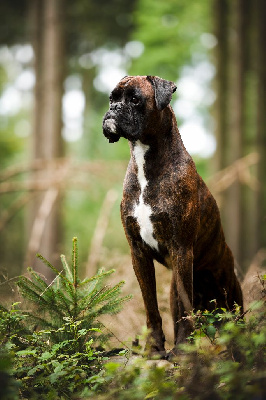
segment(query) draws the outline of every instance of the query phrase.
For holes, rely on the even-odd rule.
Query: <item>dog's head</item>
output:
[[[121,136],[131,141],[135,141],[141,139],[145,132],[149,128],[151,120],[154,126],[161,120],[160,115],[170,103],[173,93],[176,89],[176,85],[172,82],[153,76],[132,76],[123,78],[114,89],[111,93],[110,98],[110,108],[103,118],[103,133],[108,138],[110,143],[117,142]]]

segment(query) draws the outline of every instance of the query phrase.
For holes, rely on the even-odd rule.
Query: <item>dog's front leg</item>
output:
[[[133,267],[140,286],[145,307],[147,322],[147,326],[150,332],[146,346],[147,351],[151,354],[158,353],[162,356],[166,355],[164,345],[165,339],[162,327],[162,320],[159,312],[157,300],[155,270],[153,260],[146,252],[138,248],[132,248],[132,257]]]
[[[173,268],[172,278],[170,298],[170,302],[174,326],[175,348],[180,343],[184,342],[193,329],[193,325],[187,315],[192,311],[193,305],[193,249],[185,249],[183,248],[172,252],[172,270]]]

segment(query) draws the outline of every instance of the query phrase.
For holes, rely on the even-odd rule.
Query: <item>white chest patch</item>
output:
[[[153,235],[153,226],[150,218],[152,214],[152,210],[150,205],[144,203],[143,197],[144,191],[148,183],[144,171],[145,159],[144,157],[150,146],[142,144],[140,141],[137,141],[134,148],[133,155],[138,168],[138,172],[137,176],[141,190],[138,203],[135,204],[134,213],[135,218],[136,218],[140,228],[140,234],[144,242],[150,246],[158,251],[158,243]]]

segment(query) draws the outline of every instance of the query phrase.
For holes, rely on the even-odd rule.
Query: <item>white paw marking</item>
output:
[[[153,226],[150,218],[152,214],[152,210],[150,205],[144,203],[143,196],[144,191],[148,183],[145,174],[144,170],[145,160],[145,155],[149,148],[149,146],[143,144],[139,141],[137,141],[134,148],[133,153],[134,158],[138,168],[138,173],[137,175],[141,190],[138,203],[135,204],[134,213],[135,218],[136,218],[140,228],[140,234],[144,242],[154,249],[159,250],[157,241],[153,235]]]

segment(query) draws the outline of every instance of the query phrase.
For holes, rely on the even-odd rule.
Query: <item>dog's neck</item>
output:
[[[178,130],[176,120],[173,113],[171,121],[166,121],[168,126],[167,134],[163,133],[159,130],[160,124],[156,125],[151,132],[148,126],[143,139],[140,139],[133,142],[129,142],[130,146],[131,158],[135,166],[137,171],[143,171],[141,164],[145,165],[147,160],[151,168],[153,164],[157,168],[170,161],[171,153],[175,159],[177,157],[182,153],[186,153],[180,134]]]

